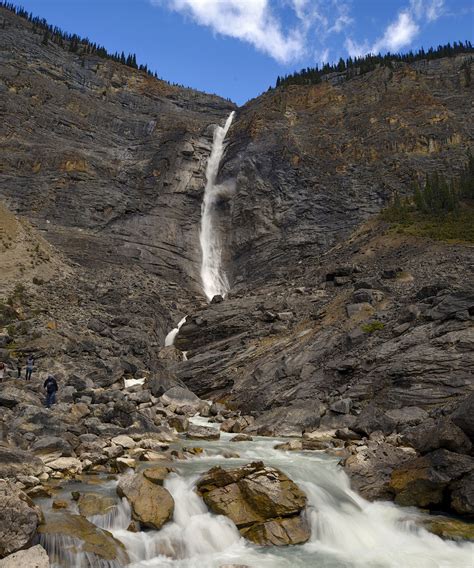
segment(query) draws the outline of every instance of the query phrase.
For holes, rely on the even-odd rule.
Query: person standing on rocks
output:
[[[26,380],[30,380],[31,379],[34,366],[34,359],[32,355],[29,355],[26,362],[26,374],[25,376]]]
[[[56,393],[58,390],[58,385],[56,380],[53,376],[49,375],[44,383],[44,387],[46,390],[46,408],[50,408],[52,404],[55,404],[56,400]]]
[[[5,364],[1,361],[0,362],[0,379],[1,381],[4,377],[5,372],[6,368]]]

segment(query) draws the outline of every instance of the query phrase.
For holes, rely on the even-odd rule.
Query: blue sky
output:
[[[240,104],[273,86],[276,78],[301,68],[369,52],[403,51],[474,38],[474,6],[472,0],[17,0],[18,4],[69,32],[77,33],[103,45],[110,51],[135,52],[139,63],[145,63],[165,79],[229,98]]]

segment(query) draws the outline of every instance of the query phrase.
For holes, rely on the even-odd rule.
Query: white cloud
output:
[[[302,56],[305,50],[305,27],[300,25],[286,31],[283,30],[281,24],[271,9],[269,0],[151,0],[153,4],[164,4],[173,10],[187,14],[193,18],[198,24],[207,26],[217,33],[242,40],[251,44],[257,49],[269,55],[281,63],[287,63]],[[304,10],[307,3],[303,0],[293,0],[293,9],[300,11]]]
[[[415,17],[419,20],[423,20],[425,19],[429,22],[435,21],[443,14],[444,10],[444,0],[410,0],[410,8]]]
[[[419,31],[419,27],[414,20],[411,14],[407,11],[403,12],[400,12],[396,21],[389,25],[386,29],[383,37],[376,41],[372,47],[371,51],[375,53],[385,50],[395,52],[399,50],[400,48],[410,44]]]
[[[249,43],[258,50],[269,55],[279,62],[285,65],[313,52],[315,43],[319,43],[321,48],[320,52],[324,53],[326,46],[322,45],[329,34],[339,33],[352,22],[347,2],[342,0],[270,0],[149,0],[152,4],[159,5],[186,15],[200,25],[209,27],[213,32]],[[285,24],[278,11],[282,6],[290,9],[294,14],[293,25]]]
[[[426,22],[432,22],[442,15],[444,7],[444,0],[410,0],[409,6],[398,13],[396,20],[390,23],[386,28],[382,36],[375,40],[372,44],[365,40],[362,42],[357,42],[348,36],[345,41],[345,46],[347,51],[351,57],[359,57],[369,53],[377,53],[385,51],[396,52],[402,48],[410,45],[419,33],[421,25]]]

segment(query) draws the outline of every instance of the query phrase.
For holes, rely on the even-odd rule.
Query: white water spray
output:
[[[185,317],[181,319],[176,328],[175,328],[168,333],[165,339],[165,346],[172,346],[174,343],[175,338],[179,331],[182,326],[186,321],[187,316],[185,316]]]
[[[219,126],[215,129],[212,150],[206,167],[206,183],[201,213],[201,221],[200,240],[202,255],[201,276],[205,295],[210,300],[216,295],[225,296],[229,289],[229,283],[222,266],[222,248],[218,234],[215,229],[213,212],[221,187],[215,184],[220,163],[224,150],[224,143],[225,137],[234,117],[234,112],[230,113],[223,128]]]

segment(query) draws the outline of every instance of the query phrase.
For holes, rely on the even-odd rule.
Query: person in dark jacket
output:
[[[58,390],[58,385],[56,380],[53,376],[49,375],[44,383],[44,387],[46,390],[46,407],[49,408],[56,402],[56,393]]]

